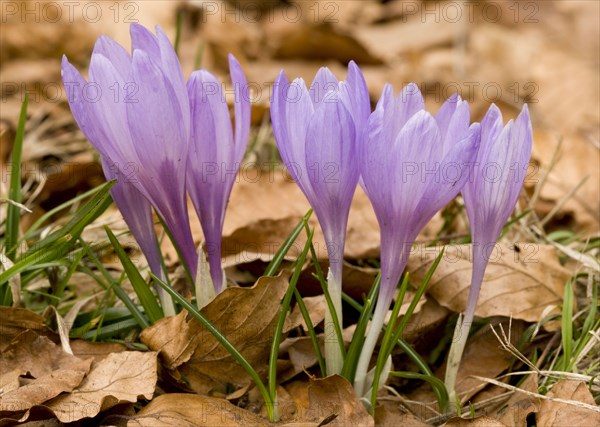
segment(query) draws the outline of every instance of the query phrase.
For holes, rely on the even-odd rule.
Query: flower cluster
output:
[[[518,201],[531,151],[533,133],[526,105],[517,119],[504,126],[501,113],[493,104],[481,123],[471,123],[469,105],[456,94],[448,99],[434,116],[425,109],[423,97],[415,84],[407,85],[396,97],[392,86],[386,85],[373,113],[365,80],[357,64],[350,62],[347,80],[341,82],[326,68],[320,69],[309,89],[301,78],[289,82],[283,70],[277,78],[272,94],[271,113],[274,134],[281,157],[315,211],[327,243],[330,266],[328,286],[337,320],[341,325],[342,263],[348,216],[353,195],[360,182],[371,202],[381,229],[381,283],[377,303],[355,374],[355,389],[360,396],[367,392],[367,370],[377,339],[415,239],[427,222],[461,192],[470,222],[474,248],[482,249],[495,242]],[[236,175],[227,173],[225,180],[201,167],[208,162],[236,170],[244,154],[250,123],[250,106],[246,80],[238,62],[231,55],[228,62],[235,91],[235,123],[234,128],[218,80],[206,70],[195,71],[186,83],[173,47],[159,28],[156,36],[137,24],[131,27],[132,55],[109,38],[100,36],[93,51],[88,78],[107,94],[116,83],[121,89],[133,81],[137,101],[116,103],[106,96],[95,102],[86,102],[81,92],[86,81],[64,57],[63,80],[71,92],[68,102],[80,127],[100,153],[107,178],[118,180],[111,194],[156,274],[162,272],[152,220],[152,207],[163,220],[192,275],[196,271],[197,256],[189,225],[186,199],[188,191],[199,216],[207,244],[212,282],[217,293],[225,287],[220,256],[225,207]],[[464,324],[471,321],[489,255],[478,251],[475,255],[471,291]],[[328,311],[326,353],[328,373],[339,373],[343,363],[338,343],[330,344],[332,315]],[[492,180],[488,177],[490,161],[501,171]],[[207,84],[219,90],[206,91]]]
[[[190,228],[187,204],[188,192],[199,215],[207,245],[211,276],[216,293],[225,287],[221,264],[221,237],[227,201],[236,175],[230,173],[225,180],[218,174],[204,174],[201,165],[209,161],[236,172],[246,147],[250,124],[250,104],[246,80],[238,62],[232,55],[228,58],[235,91],[235,130],[232,129],[229,111],[216,77],[204,70],[194,71],[186,84],[177,55],[164,32],[158,27],[156,36],[140,25],[132,24],[131,28],[132,54],[109,38],[102,35],[96,42],[90,63],[88,83],[63,56],[62,76],[71,109],[78,125],[100,154],[106,177],[117,180],[111,194],[148,261],[150,267],[157,276],[162,276],[160,260],[153,223],[151,208],[160,216],[169,231],[187,269],[195,277],[198,259]],[[91,97],[84,92],[92,85],[103,96]],[[135,96],[114,100],[119,90],[127,92]]]

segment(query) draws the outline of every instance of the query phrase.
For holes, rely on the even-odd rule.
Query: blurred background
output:
[[[506,119],[514,117],[525,103],[529,103],[535,132],[533,162],[526,184],[531,196],[541,178],[545,182],[536,196],[535,214],[544,219],[550,212],[547,229],[570,228],[586,235],[598,234],[600,194],[599,121],[600,1],[472,1],[332,0],[144,1],[2,1],[0,50],[2,183],[5,190],[8,179],[7,164],[19,110],[26,92],[30,98],[23,168],[33,214],[24,217],[24,226],[55,206],[104,180],[94,151],[74,124],[60,79],[60,61],[63,54],[86,75],[95,39],[101,34],[110,35],[129,50],[129,24],[135,21],[149,28],[160,25],[174,41],[179,31],[179,54],[186,77],[200,65],[228,81],[227,54],[231,52],[239,59],[252,86],[254,131],[247,159],[259,167],[274,156],[268,113],[270,87],[278,72],[284,67],[289,78],[302,77],[309,83],[320,66],[328,66],[340,79],[345,77],[348,60],[355,60],[364,72],[374,106],[386,81],[393,84],[397,92],[408,82],[416,82],[426,97],[427,106],[434,113],[448,96],[456,92],[470,102],[473,120],[480,120],[492,101],[501,107]],[[232,217],[238,199],[234,189]]]

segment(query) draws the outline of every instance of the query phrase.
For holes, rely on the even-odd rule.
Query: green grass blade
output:
[[[270,420],[274,421],[274,407],[268,391],[260,377],[256,371],[245,358],[229,341],[200,311],[177,292],[170,286],[152,273],[150,273],[154,280],[177,302],[209,332],[216,338],[219,342],[244,369],[253,380],[265,401],[268,415]]]
[[[118,282],[114,279],[98,259],[96,255],[90,247],[84,240],[80,238],[80,241],[90,259],[95,265],[99,272],[103,275],[110,287],[110,288],[123,303],[127,308],[140,327],[144,329],[150,325],[145,316],[122,288]]]
[[[371,319],[377,297],[382,275],[378,273],[366,299],[364,307],[350,297],[346,294],[342,292],[342,299],[351,306],[357,310],[360,314],[355,331],[348,349],[341,374],[353,384],[356,368],[365,339],[365,335],[369,320]]]
[[[305,224],[308,220],[312,214],[312,209],[310,209],[296,226],[290,235],[286,239],[282,245],[275,254],[273,258],[262,275],[267,276],[274,276],[277,272],[283,260],[303,229]]]
[[[12,150],[11,157],[10,185],[8,195],[9,200],[18,203],[22,203],[21,166],[21,162],[25,127],[28,103],[28,96],[27,93],[22,104],[14,143]],[[6,256],[14,262],[16,253],[19,234],[20,213],[21,209],[17,206],[7,202],[7,212],[5,234],[5,240]]]
[[[376,363],[373,379],[371,398],[371,407],[375,409],[376,405],[377,393],[379,389],[379,383],[383,369],[387,360],[391,355],[394,345],[393,334],[396,322],[400,312],[408,286],[408,278],[409,274],[405,273],[401,283],[399,292],[395,302],[389,322],[385,330]]]
[[[187,264],[180,249],[177,244],[172,234],[166,225],[166,224],[161,216],[157,214],[157,215],[165,233],[167,235],[176,251],[181,264],[183,267],[187,278],[192,285],[195,283],[195,279],[192,275],[189,268],[191,268]],[[164,271],[167,271],[164,267],[164,259],[162,262]],[[161,251],[158,252],[161,253]]]
[[[54,241],[54,246],[47,248],[43,248],[30,252],[24,256],[12,266],[1,273],[0,274],[0,286],[4,286],[11,277],[39,264],[45,264],[60,258],[66,254],[73,238],[71,235],[66,235]]]
[[[93,339],[94,341],[99,340],[104,340],[109,339],[115,337],[115,335],[124,333],[138,326],[139,326],[139,322],[134,318],[129,318],[105,325],[100,326],[99,328],[87,331],[80,335],[82,339],[90,340]]]
[[[295,298],[303,318],[307,326],[308,333],[312,343],[322,376],[324,377],[326,374],[325,363],[314,327],[310,318],[310,315],[304,302],[298,290],[294,289]]]
[[[33,251],[48,247],[54,246],[56,240],[61,239],[63,236],[70,235],[74,236],[74,243],[85,227],[99,217],[108,207],[112,202],[109,192],[115,181],[110,181],[102,185],[102,187],[89,201],[85,203],[67,223],[62,227],[35,244],[31,251]]]
[[[35,232],[39,229],[44,222],[48,220],[54,215],[63,210],[93,195],[99,191],[103,189],[105,184],[102,184],[63,203],[47,212],[38,219],[24,234],[20,241],[29,239],[33,238],[36,234]]]
[[[66,274],[57,285],[54,291],[54,296],[57,298],[55,303],[52,305],[56,305],[62,298],[67,285],[78,266],[85,253],[84,251],[79,251],[73,255],[73,260],[69,266]]]
[[[181,38],[183,24],[184,12],[183,10],[179,10],[176,14],[176,32],[174,44],[173,44],[176,55],[179,56],[179,49]]]
[[[565,285],[564,298],[562,314],[562,331],[561,329],[562,336],[563,358],[563,370],[566,372],[570,371],[571,366],[571,362],[573,339],[573,296],[572,281],[570,278]]]
[[[120,260],[142,306],[151,323],[154,323],[164,317],[164,314],[149,286],[145,281],[135,266],[129,258],[118,240],[106,224],[104,228],[115,251]]]
[[[393,342],[397,342],[405,328],[413,313],[419,301],[425,292],[427,287],[443,256],[445,250],[445,246],[440,252],[431,266],[428,271],[411,302],[408,308],[406,314],[402,318],[397,329],[394,333],[393,338]]]
[[[279,353],[279,348],[281,343],[285,321],[288,313],[292,298],[296,289],[296,285],[307,257],[314,233],[314,228],[310,233],[306,244],[301,254],[296,263],[296,266],[283,300],[281,304],[278,320],[276,324],[269,360],[269,371],[268,380],[269,392],[273,402],[277,403],[276,394],[276,388],[277,360]]]

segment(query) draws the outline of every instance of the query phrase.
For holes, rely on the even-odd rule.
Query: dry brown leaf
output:
[[[600,412],[591,410],[587,408],[574,406],[574,405],[548,400],[542,400],[537,418],[537,425],[541,426],[556,427],[563,426],[594,427],[600,425]],[[590,392],[587,384],[581,381],[561,380],[553,386],[551,391],[546,395],[550,397],[578,402],[590,405],[596,406],[594,399]]]
[[[455,389],[462,402],[467,401],[488,384],[470,376],[476,376],[488,378],[495,378],[507,369],[512,359],[512,355],[500,347],[500,343],[494,334],[491,329],[491,325],[486,325],[472,336],[468,340],[457,375],[457,383]],[[523,329],[523,322],[513,321],[511,332],[511,342],[515,345],[518,341]],[[506,321],[494,326],[497,330],[500,325],[508,332],[509,321]],[[438,377],[443,378],[442,369],[437,371]]]
[[[400,402],[391,400],[382,400],[377,407],[375,413],[375,427],[395,427],[399,426],[416,427],[424,427],[428,426],[402,407]]]
[[[134,417],[127,422],[128,427],[163,427],[171,426],[175,427],[184,426],[208,427],[219,426],[227,427],[256,426],[266,426],[271,425],[268,421],[251,412],[236,406],[223,399],[191,394],[170,393],[159,396],[154,399]]]
[[[38,314],[26,309],[2,306],[0,306],[0,319],[3,319],[0,323],[0,351],[10,344],[13,338],[27,330],[31,330],[43,335],[50,334],[50,330],[46,328],[44,318]]]
[[[449,420],[443,425],[446,427],[507,427],[508,425],[501,422],[493,418],[485,416],[479,417],[466,419],[466,418],[455,417]]]
[[[295,27],[293,31],[279,39],[279,43],[274,52],[274,57],[280,59],[287,59],[298,58],[312,60],[327,60],[336,59],[343,63],[348,63],[351,59],[363,64],[379,65],[384,64],[379,53],[373,54],[358,40],[340,29],[329,25],[312,25],[308,26]]]
[[[312,297],[302,297],[303,300],[309,315],[311,322],[313,326],[317,325],[324,320],[327,304],[324,295],[319,295]],[[305,332],[308,332],[308,328],[297,304],[293,309],[290,318],[293,323],[299,323]]]
[[[424,297],[425,302],[419,311],[413,314],[407,324],[402,336],[407,342],[413,342],[420,339],[427,340],[429,339],[427,334],[442,324],[448,316],[450,312],[439,304],[434,299]]]
[[[186,319],[186,311],[176,316],[163,319],[141,333],[141,341],[151,349],[160,352],[165,366],[173,375],[185,377],[186,385],[197,393],[206,394],[213,388],[223,386],[229,383],[241,387],[249,383],[250,379],[245,371],[215,338],[193,318]],[[200,311],[237,348],[257,371],[261,372],[265,369],[282,298],[289,283],[284,277],[261,277],[253,288],[228,288]]]
[[[74,355],[80,358],[93,358],[96,363],[113,353],[122,352],[127,348],[123,345],[118,343],[96,342],[92,342],[78,339],[70,341],[71,348]]]
[[[559,313],[558,307],[562,302],[566,280],[570,275],[568,271],[560,265],[555,249],[548,245],[526,243],[519,246],[519,252],[503,244],[497,244],[486,271],[475,314],[480,317],[504,316],[534,322],[541,320],[542,313],[549,306],[556,306],[550,313]],[[443,306],[457,312],[461,312],[465,310],[470,284],[472,266],[470,245],[447,246],[441,261],[431,279],[427,292]],[[439,252],[435,250],[429,250],[409,258],[408,269],[413,280],[418,283],[425,275]]]
[[[286,351],[290,360],[280,360],[281,368],[278,364],[278,381],[284,382],[309,369],[317,364],[318,360],[315,353],[311,338],[306,336],[301,337],[288,338],[281,343],[280,350],[280,354]],[[320,334],[317,336],[321,349],[321,353],[324,353],[324,334]]]
[[[46,337],[37,335],[34,331],[26,331],[16,337],[12,341],[0,354],[0,372],[6,373],[9,377],[2,376],[2,382],[10,382],[11,388],[0,395],[0,411],[14,412],[27,410],[36,405],[42,404],[64,392],[69,392],[73,390],[81,383],[91,366],[92,359],[83,360],[64,352],[61,347],[55,344]],[[14,372],[18,372],[17,380],[19,386],[15,389]],[[33,379],[20,381],[20,377],[28,377]]]
[[[135,402],[141,397],[148,400],[152,399],[158,378],[157,373],[157,353],[151,352],[126,351],[111,354],[102,360],[94,364],[93,368],[81,384],[73,392],[59,396],[43,406],[51,410],[61,422],[73,422],[89,417],[94,417],[99,413],[120,403],[129,402]]]
[[[511,426],[527,425],[527,418],[530,414],[539,412],[540,406],[540,399],[525,393],[521,393],[517,390],[510,398],[497,412],[496,418],[505,424]],[[538,383],[537,374],[530,374],[519,388],[529,392],[538,393]]]
[[[333,375],[326,378],[311,380],[308,390],[308,395],[309,405],[305,414],[300,415],[300,419],[304,421],[314,421],[326,419],[330,419],[335,416],[327,425],[332,427],[337,426],[343,427],[352,425],[361,426],[374,426],[374,420],[368,413],[356,395],[350,383],[342,377],[337,375]]]
[[[587,179],[576,192],[562,207],[556,214],[551,222],[570,229],[596,234],[600,226],[600,214],[598,208],[600,204],[600,167],[598,149],[590,138],[572,133],[561,134],[537,129],[534,136],[534,143],[532,156],[541,163],[540,171],[532,175],[526,183],[536,184],[546,172],[548,167],[558,147],[559,141],[562,140],[555,165],[548,176],[541,190],[539,200],[535,207],[538,217],[542,219],[574,188],[587,177]]]
[[[413,53],[422,53],[431,47],[452,44],[461,29],[458,25],[443,20],[436,22],[432,19],[423,22],[417,17],[412,19],[408,22],[397,21],[378,25],[359,27],[355,28],[354,37],[363,44],[372,55],[387,61],[392,61],[404,54]],[[413,37],[416,32],[422,37]]]

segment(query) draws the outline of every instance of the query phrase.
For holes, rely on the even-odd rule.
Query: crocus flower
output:
[[[401,275],[407,263],[411,247],[420,231],[436,213],[457,195],[469,177],[468,165],[474,161],[479,145],[480,129],[478,123],[469,127],[470,117],[468,104],[455,95],[449,98],[434,117],[424,110],[423,97],[415,84],[409,84],[395,99],[392,86],[386,85],[375,110],[368,120],[368,133],[361,151],[362,157],[361,172],[365,190],[372,204],[380,226],[381,244],[381,281],[378,299],[373,318],[359,361],[355,378],[355,389],[360,396],[366,392],[366,378],[369,361]]]
[[[481,145],[471,177],[462,190],[465,205],[471,228],[473,266],[470,290],[466,309],[460,329],[457,324],[457,335],[450,350],[446,373],[446,385],[449,392],[453,395],[457,372],[474,314],[486,267],[495,244],[501,233],[504,226],[514,209],[522,189],[532,150],[532,128],[527,104],[514,122],[510,121],[504,127],[502,114],[496,106],[492,104],[481,123]]]
[[[365,124],[370,111],[369,96],[364,78],[355,62],[350,62],[347,81],[340,81],[326,68],[320,68],[309,91],[302,79],[295,79],[290,86],[284,71],[280,73],[275,83],[271,104],[271,116],[276,142],[283,161],[291,175],[297,183],[313,208],[323,231],[327,246],[330,265],[328,289],[335,307],[338,320],[341,325],[341,288],[343,253],[349,209],[359,178],[357,144],[362,138]],[[325,347],[328,373],[340,373],[342,365],[341,354],[337,340],[328,340]],[[326,321],[327,336],[334,336],[330,313]]]
[[[147,199],[143,196],[116,165],[112,164],[105,157],[101,156],[102,167],[107,180],[116,180],[111,190],[111,195],[122,216],[145,257],[150,268],[154,275],[164,280],[164,277],[158,243],[155,232],[151,206]],[[174,304],[164,289],[156,284],[155,289],[160,299],[165,316],[176,315]]]
[[[163,219],[181,253],[184,261],[194,276],[197,265],[196,252],[189,224],[186,199],[186,184],[185,180],[190,126],[190,109],[188,96],[180,64],[172,46],[164,32],[158,26],[156,36],[140,25],[133,24],[130,29],[132,44],[132,55],[107,36],[102,36],[96,41],[89,69],[89,81],[85,81],[78,71],[63,57],[62,76],[71,109],[78,124],[86,136],[107,162],[116,167],[153,207]],[[140,198],[127,199],[123,197],[119,207],[126,217],[133,208],[124,207],[125,202],[132,204]],[[130,225],[138,220],[130,217],[125,219]]]
[[[190,195],[200,220],[205,237],[212,280],[215,291],[219,293],[225,285],[221,264],[221,240],[227,202],[246,149],[250,125],[250,101],[246,79],[238,61],[230,54],[229,59],[231,78],[234,89],[235,130],[233,133],[229,110],[219,80],[206,70],[195,71],[190,77],[187,85],[190,102],[192,123],[187,180]]]

